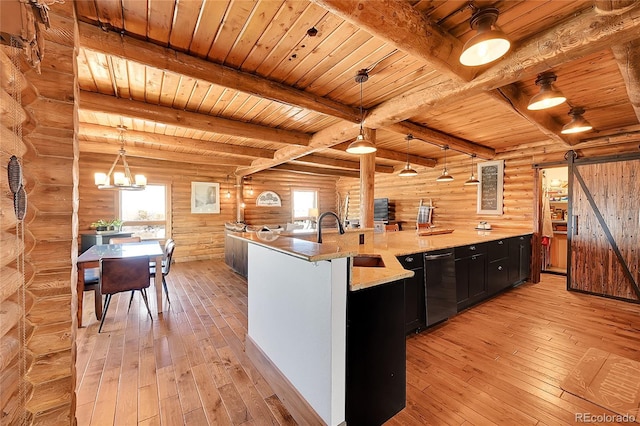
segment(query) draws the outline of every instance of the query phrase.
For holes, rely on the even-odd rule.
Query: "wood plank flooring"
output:
[[[172,304],[159,319],[150,320],[140,296],[136,295],[131,311],[127,313],[128,295],[114,296],[102,333],[97,333],[98,323],[92,310],[91,292],[86,292],[84,320],[87,326],[78,332],[77,387],[77,419],[79,425],[290,425],[295,423],[271,388],[244,354],[244,339],[247,327],[247,282],[234,273],[220,260],[177,263],[167,278]],[[565,291],[565,277],[543,274],[541,284],[526,284],[470,309],[439,326],[407,339],[407,407],[390,421],[387,425],[560,425],[576,423],[576,413],[611,414],[605,410],[562,391],[559,384],[590,346],[640,361],[640,305],[632,304]]]

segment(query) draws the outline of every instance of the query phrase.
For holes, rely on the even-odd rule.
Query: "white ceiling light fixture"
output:
[[[474,173],[474,159],[477,155],[473,153],[471,155],[470,153],[471,159],[471,173],[470,177],[466,182],[465,180],[464,185],[469,185],[467,186],[474,185],[478,185],[481,183],[480,182],[476,177]]]
[[[418,173],[415,169],[411,168],[409,161],[410,142],[413,138],[414,137],[410,134],[409,133],[406,137],[407,143],[407,160],[405,165],[403,169],[398,175],[398,176],[405,177],[411,177],[416,176],[419,174]]]
[[[124,134],[128,128],[121,124],[117,126],[119,132],[118,139],[121,146],[116,158],[107,174],[98,172],[94,174],[94,181],[99,190],[144,190],[147,184],[147,178],[142,174],[137,174],[132,176],[126,157],[126,152],[124,148],[125,140]],[[124,172],[114,172],[120,158],[122,160]],[[110,181],[113,174],[113,185]]]
[[[367,154],[375,152],[377,149],[375,145],[365,137],[363,127],[364,116],[362,102],[363,97],[362,94],[362,84],[368,80],[368,69],[360,69],[355,77],[355,81],[360,84],[360,112],[361,116],[360,125],[360,131],[355,141],[350,144],[347,149],[346,152],[353,154]]]
[[[447,151],[449,147],[450,146],[446,145],[441,149],[443,149],[445,154],[444,157],[444,168],[442,174],[435,180],[438,182],[449,182],[454,180],[453,176],[449,174],[447,166]]]
[[[550,108],[561,104],[566,101],[566,98],[560,90],[556,89],[553,85],[557,78],[554,72],[545,72],[540,74],[539,74],[535,82],[536,85],[540,86],[540,90],[538,94],[534,95],[531,99],[527,107],[528,110],[540,110]]]
[[[475,35],[465,43],[462,54],[459,57],[460,63],[466,66],[478,66],[487,64],[496,60],[505,55],[510,48],[511,44],[504,33],[494,26],[500,12],[495,8],[490,8],[476,9],[473,5],[469,5],[475,10],[471,18],[470,23],[471,28],[477,31]]]
[[[585,112],[584,108],[578,107],[572,107],[569,112],[569,114],[572,118],[572,120],[564,126],[561,131],[562,134],[573,134],[588,131],[593,128],[591,124],[583,117],[584,112]]]

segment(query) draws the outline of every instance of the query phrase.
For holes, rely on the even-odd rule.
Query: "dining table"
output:
[[[94,245],[80,255],[77,259],[78,276],[77,285],[77,292],[78,304],[77,319],[78,327],[82,327],[83,303],[83,297],[85,285],[85,270],[91,268],[98,268],[100,259],[105,258],[120,258],[122,259],[139,256],[149,256],[151,261],[155,260],[157,266],[162,264],[163,250],[158,241],[143,241],[142,242],[115,244],[106,244]],[[162,313],[162,285],[158,285],[154,280],[156,294],[158,314]],[[96,313],[97,318],[99,313]]]

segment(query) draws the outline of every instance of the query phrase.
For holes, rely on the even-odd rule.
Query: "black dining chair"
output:
[[[132,291],[131,297],[129,301],[129,310],[133,299],[134,291],[139,290],[141,293],[151,320],[153,320],[149,306],[146,290],[150,285],[149,256],[138,256],[127,258],[101,258],[99,265],[100,276],[99,277],[101,294],[106,294],[104,310],[99,328],[99,332],[101,332],[111,300],[112,295],[121,292]]]
[[[165,246],[165,251],[163,255],[161,270],[162,281],[162,285],[168,301],[169,305],[171,304],[170,300],[166,281],[165,277],[169,274],[171,266],[173,252],[175,248],[175,242],[170,238]],[[150,272],[150,276],[154,278],[154,282],[157,286],[156,275],[156,266],[154,262],[154,265],[149,267]]]

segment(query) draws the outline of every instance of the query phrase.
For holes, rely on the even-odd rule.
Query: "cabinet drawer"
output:
[[[493,241],[487,243],[487,252],[489,262],[496,260],[507,257],[509,255],[508,240],[504,239]]]
[[[490,295],[492,295],[508,287],[509,287],[508,272],[508,259],[502,259],[494,262],[489,262],[488,267],[487,275],[488,285],[488,291]]]
[[[424,257],[422,253],[413,254],[401,256],[396,257],[398,260],[405,269],[411,269],[422,268],[424,264]]]
[[[481,254],[486,254],[486,243],[481,243],[479,244],[475,244],[464,246],[459,247],[455,247],[454,252],[455,258],[461,258]]]

